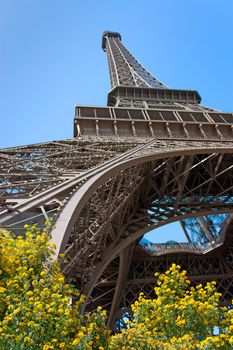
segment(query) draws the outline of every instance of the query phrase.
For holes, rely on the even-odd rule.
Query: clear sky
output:
[[[75,104],[88,105],[105,105],[107,93],[110,88],[106,56],[101,49],[101,35],[104,30],[119,31],[122,35],[123,42],[143,65],[163,82],[172,88],[196,89],[200,92],[204,104],[226,111],[233,111],[233,0],[120,0],[114,1],[108,0],[0,0],[0,75],[1,79],[0,102],[1,134],[0,147],[4,147],[72,137],[74,109]]]
[[[0,0],[0,75],[1,79],[0,90],[0,147],[7,147],[73,137],[74,105],[106,105],[106,98],[110,87],[106,57],[101,48],[101,40],[102,32],[108,30],[121,32],[123,42],[141,63],[154,75],[171,88],[197,89],[202,97],[202,103],[224,111],[233,111],[233,0],[113,0]]]

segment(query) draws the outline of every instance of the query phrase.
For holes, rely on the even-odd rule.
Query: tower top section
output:
[[[104,33],[103,31],[102,40],[102,48],[105,52],[106,50],[106,42],[107,38],[116,38],[120,40],[121,42],[121,36],[119,32],[117,32],[105,31]]]
[[[109,68],[111,85],[112,89],[121,86],[146,88],[167,89],[167,86],[162,83],[144,68],[128,50],[121,42],[121,35],[117,32],[113,32],[107,31],[103,33],[102,40],[102,46],[103,50],[107,53]]]

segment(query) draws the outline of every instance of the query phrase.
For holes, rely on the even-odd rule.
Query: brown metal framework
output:
[[[177,262],[186,269],[193,283],[215,279],[222,294],[222,303],[229,305],[233,296],[233,206],[233,113],[223,113],[201,105],[200,95],[195,91],[169,89],[144,69],[121,43],[120,33],[104,32],[103,37],[103,47],[108,57],[112,89],[108,95],[108,107],[76,106],[73,139],[5,149],[0,150],[0,222],[4,227],[20,232],[26,222],[37,222],[39,226],[49,217],[55,221],[56,228],[51,232],[52,240],[57,246],[57,254],[64,253],[66,259],[62,262],[63,274],[87,295],[87,309],[92,310],[99,304],[109,311],[109,325],[113,326],[115,320],[127,312],[140,291],[152,296],[154,283],[153,272],[166,270],[172,262]],[[186,243],[143,244],[139,241],[145,233],[175,221],[180,222],[187,238]]]

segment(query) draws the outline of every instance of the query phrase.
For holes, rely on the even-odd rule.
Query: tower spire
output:
[[[165,89],[168,87],[162,83],[145,69],[135,58],[127,49],[121,42],[121,37],[120,33],[116,32],[111,32],[107,31],[103,33],[102,42],[102,46],[103,50],[107,53],[110,75],[111,87],[114,88],[118,86],[137,87],[152,88],[161,89]]]

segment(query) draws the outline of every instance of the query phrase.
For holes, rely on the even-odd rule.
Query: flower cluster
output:
[[[216,291],[215,282],[208,282],[204,287],[200,284],[195,287],[190,286],[190,281],[187,279],[185,271],[180,271],[180,265],[173,264],[169,270],[164,274],[155,274],[157,278],[157,286],[155,289],[156,298],[152,299],[148,299],[141,293],[138,299],[132,307],[134,314],[134,320],[128,323],[128,328],[123,329],[121,333],[114,335],[111,339],[109,348],[112,350],[119,349],[129,350],[134,349],[150,350],[154,349],[165,350],[182,349],[197,350],[223,349],[228,350],[233,349],[233,310],[228,311],[226,308],[219,307],[219,299],[221,295]]]
[[[106,326],[106,312],[99,307],[94,313],[84,314],[84,297],[72,286],[66,283],[64,277],[61,273],[58,261],[52,258],[55,248],[50,245],[49,222],[42,232],[35,226],[25,225],[25,233],[21,236],[16,236],[5,230],[0,231],[0,349],[5,350],[110,350],[130,350],[134,349],[149,350],[155,349],[164,350],[186,349],[193,350],[213,350],[217,349],[228,350],[233,349],[233,309],[219,307],[219,299],[221,295],[216,291],[215,282],[208,282],[204,287],[201,283],[195,287],[191,286],[185,271],[181,271],[180,266],[173,264],[168,271],[163,274],[156,274],[157,282],[154,299],[147,299],[142,292],[138,299],[132,306],[134,317],[120,333],[111,335]]]
[[[72,349],[76,350],[105,348],[109,333],[105,327],[106,313],[99,309],[95,313],[83,316],[84,298],[70,285],[66,283],[60,269],[58,262],[52,258],[55,248],[50,245],[50,237],[46,228],[41,233],[35,225],[31,226],[25,225],[25,234],[21,236],[16,236],[5,230],[0,231],[0,349],[6,349],[45,350]]]

